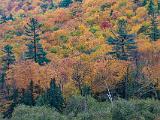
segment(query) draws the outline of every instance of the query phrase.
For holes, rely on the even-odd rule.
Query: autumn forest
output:
[[[160,0],[0,0],[0,120],[159,120],[160,118]]]

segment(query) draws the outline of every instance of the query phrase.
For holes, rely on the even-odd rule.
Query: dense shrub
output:
[[[111,114],[110,110],[111,112],[110,106],[109,104],[105,102],[101,102],[101,103],[96,101],[96,100],[91,97],[88,97],[87,100],[87,110],[86,112],[84,107],[85,101],[86,100],[85,97],[77,96],[73,96],[68,100],[67,105],[65,110],[65,114],[67,114],[69,119],[82,120],[107,120],[105,119],[110,120],[111,118]]]
[[[2,113],[1,115],[0,113],[0,120],[4,120],[3,117]]]
[[[112,119],[115,120],[138,120],[136,119],[141,120],[155,120],[159,115],[160,117],[160,101],[152,100],[133,100],[127,101],[123,100],[119,100],[114,103],[114,106],[112,110]]]
[[[21,105],[20,106],[16,108],[13,114],[13,116],[11,120],[66,120],[64,116],[52,109],[47,107],[32,107]]]
[[[93,98],[91,97],[87,97],[87,99],[85,97],[79,96],[71,96],[66,102],[66,107],[63,112],[63,114],[58,112],[55,110],[48,107],[42,106],[34,107],[30,107],[22,105],[18,106],[15,110],[11,119],[12,120],[158,120],[160,115],[160,101],[156,100],[131,100],[127,101],[122,99],[117,100],[113,102],[113,108],[109,102],[99,102]],[[87,101],[87,109],[85,109],[85,105],[86,99]]]

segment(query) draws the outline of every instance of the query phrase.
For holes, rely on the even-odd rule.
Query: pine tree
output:
[[[156,41],[156,40],[160,39],[160,30],[158,28],[158,22],[156,20],[156,16],[154,15],[151,19],[151,30],[149,31],[151,31],[149,35],[152,41]]]
[[[28,59],[32,59],[37,63],[41,65],[42,65],[49,62],[50,61],[46,58],[46,54],[47,54],[44,50],[41,44],[39,43],[40,39],[40,34],[39,36],[40,30],[40,26],[41,26],[37,20],[33,18],[31,20],[30,18],[30,23],[27,24],[27,26],[25,26],[25,33],[27,37],[27,39],[31,41],[28,45],[27,43],[28,50],[25,54],[25,58]]]
[[[158,13],[160,13],[160,0],[158,0]]]
[[[7,22],[6,20],[6,16],[5,15],[1,15],[0,22],[0,24]]]
[[[108,53],[110,54],[121,60],[128,60],[133,58],[133,54],[136,50],[136,46],[135,39],[134,41],[135,35],[133,34],[128,34],[126,29],[127,25],[127,24],[126,20],[122,20],[124,19],[120,20],[119,19],[118,25],[118,29],[117,33],[116,33],[112,31],[112,33],[113,33],[115,37],[113,38],[114,37],[109,37],[108,42],[109,44],[113,46],[112,52]]]
[[[22,101],[21,102],[26,105],[33,106],[34,106],[35,103],[33,93],[33,81],[31,81],[28,87],[24,92],[24,93],[22,97]]]
[[[60,7],[64,7],[64,8],[69,6],[73,1],[71,0],[62,0],[59,5]]]
[[[92,91],[90,86],[86,85],[85,84],[82,88],[82,94],[83,96],[87,96],[91,95]]]
[[[36,102],[36,105],[42,106],[45,105],[56,108],[57,110],[61,112],[63,108],[64,102],[63,96],[61,91],[60,87],[57,86],[55,82],[55,79],[52,79],[50,83],[50,88],[41,95],[39,96]]]
[[[148,13],[149,15],[153,15],[155,12],[155,8],[154,1],[152,0],[150,0],[148,7]]]
[[[8,45],[6,45],[3,50],[3,52],[6,54],[2,57],[3,63],[3,68],[5,69],[9,69],[10,65],[14,63],[15,61],[15,57],[12,50],[14,48],[12,46]]]
[[[50,4],[49,9],[53,9],[57,8],[57,7],[56,3],[52,0],[50,0]]]
[[[76,2],[81,2],[82,4],[83,0],[73,0]]]
[[[2,70],[0,76],[0,81],[2,84],[2,89],[5,85],[5,81],[6,71],[11,67],[9,66],[15,62],[15,57],[12,50],[14,48],[12,46],[8,45],[4,46],[4,47],[2,51],[4,52],[4,56],[2,58]]]
[[[56,85],[55,80],[56,79],[52,79],[50,83],[50,89],[48,91],[49,99],[49,103],[51,107],[55,107],[57,110],[61,111],[63,107],[64,103],[64,101],[62,93],[60,88]]]
[[[147,5],[147,0],[143,0],[143,1],[142,5],[145,6]]]
[[[18,103],[18,91],[19,90],[15,89],[14,88],[13,93],[11,97],[12,102],[13,101],[11,104],[3,114],[4,115],[3,118],[11,118],[12,116],[12,112],[13,114],[14,109]]]

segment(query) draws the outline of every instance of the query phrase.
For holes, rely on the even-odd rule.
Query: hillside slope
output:
[[[160,70],[159,72],[160,64],[159,57],[160,43],[160,37],[157,37],[154,41],[150,36],[153,29],[153,18],[152,14],[149,14],[150,4],[150,0],[146,0],[147,4],[143,4],[144,0],[83,0],[83,2],[73,2],[67,7],[60,7],[61,2],[59,1],[54,2],[51,0],[46,1],[42,0],[0,0],[1,3],[0,8],[1,21],[0,28],[0,49],[2,50],[7,43],[13,47],[13,52],[16,58],[16,62],[14,64],[10,65],[6,72],[6,81],[9,86],[12,86],[16,84],[16,87],[21,89],[26,88],[30,80],[33,80],[35,84],[36,84],[43,88],[48,88],[51,78],[56,78],[56,82],[60,85],[65,96],[79,92],[75,83],[75,72],[80,75],[83,82],[79,84],[86,84],[90,86],[95,93],[106,91],[108,85],[109,89],[114,89],[120,81],[123,81],[128,75],[130,80],[135,79],[139,80],[142,85],[150,84],[154,86],[157,91],[160,87]],[[40,42],[47,54],[47,58],[51,61],[49,64],[41,66],[36,63],[32,60],[25,60],[24,55],[27,50],[27,45],[30,41],[26,40],[25,27],[30,20],[30,18],[35,18],[41,25]],[[136,52],[138,53],[138,57],[134,56],[132,60],[127,59],[125,60],[117,58],[109,53],[112,52],[115,44],[109,44],[108,39],[112,37],[116,39],[118,32],[118,24],[120,20],[124,20],[127,22],[126,29],[128,35],[134,35],[134,39],[136,44]],[[159,21],[160,21],[158,0],[155,0],[153,5],[156,12],[154,18],[157,29],[160,29]],[[0,52],[2,67],[4,62],[2,58],[6,54],[1,50]],[[138,77],[134,78],[130,76],[138,74]],[[130,48],[126,48],[127,51]]]

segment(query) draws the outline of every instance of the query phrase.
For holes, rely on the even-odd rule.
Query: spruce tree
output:
[[[160,15],[160,0],[158,0],[158,12]]]
[[[127,21],[123,19],[121,20],[119,20],[118,23],[118,29],[117,33],[116,33],[112,31],[112,32],[114,35],[114,37],[109,37],[108,40],[108,44],[112,45],[113,47],[112,52],[108,53],[110,54],[121,60],[129,60],[133,58],[133,54],[136,50],[136,46],[135,39],[134,41],[135,35],[133,34],[128,34],[127,31]]]
[[[3,50],[3,52],[6,54],[2,57],[3,63],[3,68],[5,69],[9,69],[10,65],[14,63],[15,61],[15,57],[12,50],[14,48],[12,46],[8,45],[6,45]]]
[[[61,91],[60,87],[57,86],[55,82],[55,79],[52,79],[50,83],[50,88],[41,95],[39,96],[36,102],[36,105],[42,106],[45,105],[56,108],[58,111],[62,112],[62,111],[64,104],[64,100],[63,95]]]
[[[12,116],[12,112],[13,114],[14,109],[18,103],[18,89],[14,89],[13,92],[12,97],[11,95],[11,99],[13,102],[11,104],[3,114],[4,115],[3,118],[11,118]]]
[[[49,9],[53,9],[57,8],[57,7],[56,3],[52,0],[50,0],[50,4]]]
[[[1,15],[0,22],[0,24],[7,22],[6,20],[6,16],[5,15]]]
[[[158,41],[156,40],[160,39],[160,30],[158,28],[158,22],[156,20],[156,16],[153,16],[151,19],[151,26],[149,35],[152,41]]]
[[[143,1],[142,5],[145,6],[147,5],[147,0],[143,0]]]
[[[62,0],[59,5],[60,7],[64,7],[64,8],[69,6],[73,1],[71,0]]]
[[[33,93],[33,81],[30,81],[28,88],[24,91],[24,93],[22,97],[22,101],[21,102],[26,105],[30,106],[34,106],[35,103]]]
[[[76,2],[81,2],[82,4],[83,0],[73,0]]]
[[[152,0],[150,0],[148,7],[148,13],[149,15],[153,15],[155,12],[155,8],[154,1]]]
[[[28,26],[25,26],[25,34],[28,40],[30,40],[30,42],[31,43],[27,44],[28,50],[25,54],[25,58],[28,59],[32,59],[37,63],[41,65],[45,65],[44,64],[49,62],[50,61],[46,58],[46,54],[47,54],[44,50],[42,46],[39,42],[40,42],[40,26],[41,26],[39,22],[36,19],[33,18],[29,20],[31,21],[26,25]]]
[[[4,56],[2,58],[2,70],[0,76],[0,81],[2,85],[2,88],[5,87],[5,81],[6,71],[11,67],[9,66],[15,62],[15,57],[12,50],[14,48],[12,46],[8,45],[4,46],[4,47],[2,51],[4,52]]]
[[[62,93],[60,88],[56,85],[55,80],[56,79],[52,79],[50,83],[50,89],[48,90],[49,102],[49,103],[51,107],[55,107],[57,110],[62,111],[63,105],[64,105],[64,101]]]

